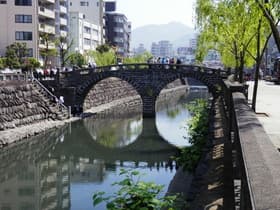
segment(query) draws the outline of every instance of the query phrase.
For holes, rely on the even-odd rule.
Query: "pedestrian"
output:
[[[59,97],[59,102],[60,104],[64,104],[64,97],[62,96]]]

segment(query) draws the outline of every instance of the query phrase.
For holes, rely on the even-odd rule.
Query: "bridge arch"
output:
[[[92,87],[100,81],[110,77],[116,77],[129,83],[137,92],[141,97],[143,105],[143,117],[155,117],[155,102],[162,89],[168,84],[176,80],[190,77],[200,81],[208,87],[208,89],[212,94],[215,97],[221,94],[221,90],[223,86],[223,81],[221,76],[219,75],[220,71],[204,67],[187,65],[143,64],[130,64],[128,65],[106,66],[96,68],[96,71],[89,74],[83,82],[78,85],[77,90],[76,102],[82,104],[83,104],[86,96]]]
[[[137,105],[138,107],[137,108],[142,106],[142,101],[140,96],[136,89],[129,83],[121,78],[115,77],[106,77],[101,80],[92,86],[89,90],[84,92],[85,96],[84,100],[83,101],[83,108],[84,112],[91,111],[89,112],[93,111],[94,107],[97,107],[103,104],[111,105],[110,104],[110,103],[114,103],[114,105],[121,105],[124,103],[124,99],[127,103],[131,101],[135,102],[133,104]],[[121,101],[119,100],[121,97]]]

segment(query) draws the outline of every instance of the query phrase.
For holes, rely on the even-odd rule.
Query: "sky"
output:
[[[196,0],[116,0],[117,4],[117,12],[121,12],[121,13],[125,14],[128,20],[132,22],[132,29],[145,25],[152,24],[166,24],[170,22],[177,21],[194,28],[194,23],[193,19],[194,15],[194,4]]]

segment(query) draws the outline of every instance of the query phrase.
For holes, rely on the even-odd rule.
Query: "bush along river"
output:
[[[96,191],[103,191],[110,195],[118,189],[111,184],[124,179],[118,175],[122,169],[133,169],[145,174],[141,179],[145,181],[150,181],[164,186],[162,194],[166,193],[169,184],[176,172],[176,163],[171,157],[179,153],[178,148],[189,145],[187,129],[187,121],[191,116],[186,105],[191,101],[197,98],[209,98],[207,89],[198,89],[183,94],[175,100],[161,101],[157,103],[156,119],[142,119],[142,112],[111,110],[106,113],[98,114],[70,124],[59,129],[52,130],[40,135],[3,148],[0,153],[0,209],[21,210],[42,210],[46,209],[73,210],[106,209],[106,204],[102,203],[94,208],[92,197]]]

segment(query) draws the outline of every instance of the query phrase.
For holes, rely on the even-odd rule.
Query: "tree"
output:
[[[45,68],[49,64],[50,58],[55,56],[56,54],[57,56],[57,50],[55,48],[51,48],[51,47],[54,42],[55,41],[53,37],[46,33],[42,34],[40,34],[40,40],[44,43],[45,47],[45,48],[40,49],[40,54],[43,58],[43,65]]]
[[[6,60],[4,58],[0,58],[0,69],[2,69],[6,66],[5,65]]]
[[[201,32],[198,45],[198,54],[197,58],[202,59],[203,57],[209,49],[214,49],[220,52],[224,65],[231,67],[235,67],[235,79],[238,79],[242,84],[243,80],[244,68],[245,66],[249,67],[253,65],[254,60],[248,53],[249,50],[255,50],[257,45],[252,45],[257,34],[257,28],[258,22],[254,20],[258,19],[258,14],[253,7],[252,3],[246,0],[223,0],[219,1],[205,0],[198,0],[196,8],[197,20],[197,25]]]
[[[24,61],[24,59],[27,55],[27,50],[26,43],[20,43],[16,42],[6,47],[6,51],[5,55],[6,59],[6,65],[11,68],[21,68]]]
[[[145,53],[132,57],[127,57],[123,59],[123,63],[127,64],[128,63],[146,63],[152,56],[152,54],[148,52],[143,52]]]
[[[277,47],[279,52],[280,52],[280,35],[277,27],[280,20],[280,4],[279,0],[255,0],[259,8],[262,12],[264,16],[267,20],[269,24]]]
[[[114,50],[110,48],[110,50],[109,51],[97,50],[97,48],[96,47],[96,51],[90,51],[88,54],[91,58],[92,56],[97,66],[103,66],[112,65],[116,64],[117,60],[117,58]]]
[[[41,64],[40,63],[37,59],[33,58],[27,58],[24,60],[23,67],[24,68],[28,71],[33,70],[36,68],[39,68]]]
[[[103,53],[111,51],[112,47],[111,47],[107,44],[104,44],[100,45],[96,47],[96,51],[100,53]]]
[[[86,64],[86,60],[84,56],[80,53],[76,52],[77,53],[72,53],[69,57],[69,61],[72,66],[77,66],[81,68],[82,66]]]
[[[69,52],[71,47],[73,44],[73,40],[72,40],[69,42],[67,38],[68,37],[62,36],[60,36],[56,41],[56,43],[55,41],[57,48],[58,46],[60,61],[61,67],[64,67],[66,63],[70,58]]]

